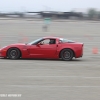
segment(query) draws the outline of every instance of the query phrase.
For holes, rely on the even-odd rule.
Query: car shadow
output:
[[[21,58],[21,59],[14,59],[18,61],[19,60],[20,62],[21,60],[36,60],[36,61],[40,61],[41,60],[41,61],[64,61],[62,59],[37,59],[37,58],[34,58],[34,59],[33,58]],[[73,59],[71,61],[66,61],[66,62],[77,62],[77,61],[79,62],[79,61],[83,61],[83,59]],[[8,58],[0,58],[0,59],[2,59],[2,60],[12,60],[12,59],[8,59]],[[65,61],[64,62],[65,62]]]

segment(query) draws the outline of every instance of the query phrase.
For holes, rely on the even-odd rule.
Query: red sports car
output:
[[[67,61],[72,60],[73,57],[77,58],[82,57],[83,53],[83,45],[85,44],[81,43],[75,42],[74,41],[63,38],[57,37],[42,37],[44,38],[40,38],[36,40],[26,44],[21,43],[13,44],[6,46],[0,49],[0,57],[2,57],[12,59],[27,58],[36,58],[51,59],[61,59]]]

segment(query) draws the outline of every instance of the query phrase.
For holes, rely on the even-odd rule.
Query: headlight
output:
[[[1,50],[7,47],[8,46],[5,46],[0,49]]]

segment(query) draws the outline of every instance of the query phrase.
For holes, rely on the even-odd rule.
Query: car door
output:
[[[56,44],[49,44],[48,39],[43,40],[45,41],[41,41],[45,43],[41,44],[35,45],[31,45],[30,50],[30,56],[34,58],[54,58],[56,54],[57,46]]]
[[[29,49],[30,57],[33,58],[41,58],[43,54],[41,53],[40,46],[36,45],[31,45]]]
[[[43,56],[43,58],[54,58],[56,56],[57,46],[56,44],[43,44],[45,45],[40,45],[40,49],[41,53]]]

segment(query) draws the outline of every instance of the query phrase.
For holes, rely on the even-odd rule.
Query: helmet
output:
[[[50,39],[49,45],[50,44],[55,44],[55,40],[54,39]]]

